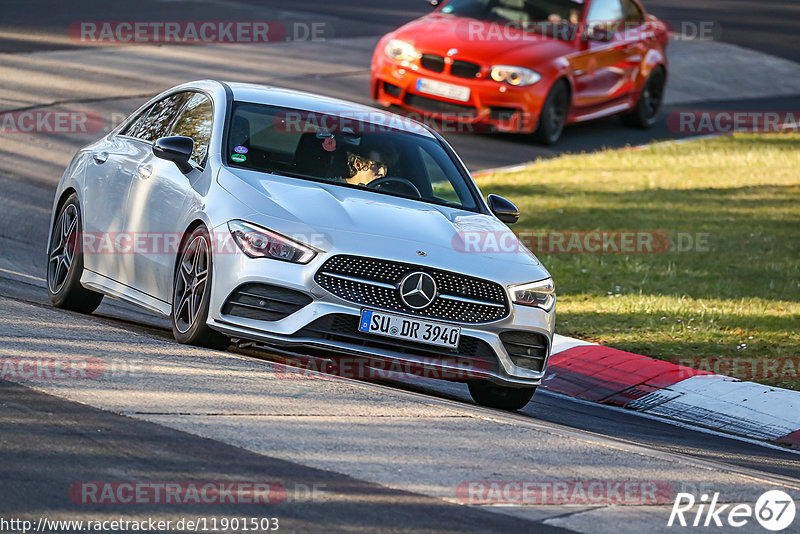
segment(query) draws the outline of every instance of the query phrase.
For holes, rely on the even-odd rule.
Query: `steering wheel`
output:
[[[384,177],[373,181],[368,184],[368,188],[379,189],[386,185],[396,185],[400,188],[386,188],[392,191],[410,196],[414,196],[417,198],[422,198],[422,195],[417,187],[409,179],[398,177]]]

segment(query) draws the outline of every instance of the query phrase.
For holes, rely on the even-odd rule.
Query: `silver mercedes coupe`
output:
[[[200,80],[175,87],[153,98],[107,135],[76,153],[56,191],[48,248],[47,287],[54,306],[91,314],[106,294],[170,318],[178,342],[216,348],[248,344],[314,359],[354,358],[372,370],[401,370],[408,375],[466,382],[477,404],[513,410],[525,407],[544,376],[552,342],[555,313],[555,290],[550,274],[506,226],[519,218],[517,207],[499,196],[483,197],[462,161],[436,131],[407,118],[340,100],[273,87]]]

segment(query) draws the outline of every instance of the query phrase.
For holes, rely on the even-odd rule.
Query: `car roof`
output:
[[[231,82],[221,82],[229,86],[233,94],[233,100],[245,102],[271,105],[315,113],[332,115],[379,126],[435,138],[428,127],[417,121],[392,113],[356,103],[320,95],[273,86]]]

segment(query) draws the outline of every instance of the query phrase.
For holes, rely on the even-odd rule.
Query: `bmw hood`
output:
[[[328,252],[369,256],[428,265],[482,277],[510,278],[520,282],[542,280],[550,275],[502,222],[492,216],[329,184],[318,183],[295,178],[238,169],[221,168],[218,180],[222,187],[258,214],[251,222],[289,236],[296,236]]]

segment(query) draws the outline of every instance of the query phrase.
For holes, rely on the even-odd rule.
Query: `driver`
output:
[[[360,145],[348,147],[346,154],[346,169],[344,180],[349,184],[366,186],[375,181],[392,175],[398,172],[399,153],[396,147],[392,144],[391,139],[378,138],[378,134],[363,137]]]
[[[570,24],[575,25],[579,24],[579,13],[575,8],[570,11],[569,19],[568,20]],[[559,14],[553,13],[548,16],[548,22],[554,24],[558,24],[566,21]]]
[[[360,185],[364,186],[376,180],[387,176],[388,166],[380,153],[375,150],[370,150],[362,153],[352,152],[348,152],[347,157],[347,165],[350,176],[345,178],[346,183],[353,185]]]

